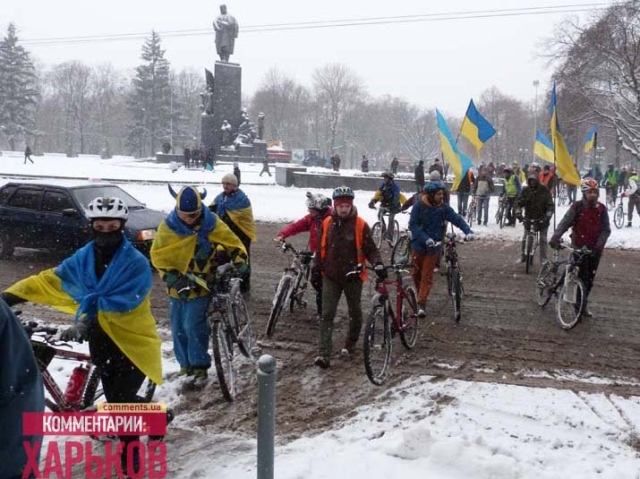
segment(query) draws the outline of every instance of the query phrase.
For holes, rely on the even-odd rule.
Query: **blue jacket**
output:
[[[437,242],[442,241],[445,227],[445,222],[448,221],[460,229],[466,234],[470,234],[471,230],[463,218],[459,215],[448,205],[443,202],[440,206],[436,206],[425,203],[421,198],[413,207],[410,217],[409,226],[412,236],[411,247],[416,253],[433,255],[439,253],[441,246],[433,248],[427,248],[426,242],[429,238]]]
[[[0,441],[0,479],[20,477],[26,462],[26,455],[22,445],[23,440],[29,439],[33,442],[42,441],[40,437],[22,438],[22,412],[44,412],[44,390],[42,380],[30,342],[22,326],[4,301],[0,298],[0,431],[2,431],[2,441]]]

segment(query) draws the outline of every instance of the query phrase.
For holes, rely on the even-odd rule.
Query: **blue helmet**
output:
[[[425,192],[429,194],[434,194],[438,191],[441,190],[445,190],[446,188],[445,184],[441,181],[431,181],[424,186],[424,192]]]

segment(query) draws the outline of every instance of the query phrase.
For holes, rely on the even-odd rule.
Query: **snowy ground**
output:
[[[135,160],[129,157],[119,157],[109,160],[102,160],[96,156],[87,155],[79,158],[70,159],[60,155],[49,155],[41,157],[34,157],[35,165],[23,164],[23,156],[16,152],[4,152],[0,159],[0,186],[8,181],[3,175],[31,174],[91,178],[96,181],[106,178],[143,181],[147,180],[185,182],[189,181],[208,189],[209,198],[220,192],[219,181],[223,175],[232,171],[232,164],[219,164],[214,172],[181,168],[172,173],[169,165],[146,161]],[[292,187],[283,187],[274,184],[274,177],[259,176],[262,164],[241,164],[243,189],[252,201],[255,218],[260,221],[285,222],[295,220],[306,213],[304,190]],[[150,207],[168,212],[175,205],[165,186],[129,183],[123,183],[119,185]],[[498,199],[494,197],[490,201],[489,226],[474,226],[474,231],[482,238],[509,240],[521,239],[522,227],[499,229],[494,220]],[[640,219],[635,217],[635,227],[618,229],[612,224],[612,234],[608,242],[608,247],[632,249],[640,249]],[[373,192],[357,191],[355,203],[360,214],[371,224],[376,220],[376,211],[366,208]],[[398,220],[402,228],[408,224],[408,215],[398,215]],[[558,223],[568,207],[557,207],[557,219]],[[330,195],[332,190],[316,189],[312,191]],[[451,199],[453,207],[458,207],[455,193]],[[343,174],[353,174],[356,170],[343,170]],[[60,183],[68,184],[74,181],[55,180]],[[316,173],[324,169],[312,168]],[[604,189],[600,196],[604,199]]]
[[[276,451],[276,477],[285,479],[349,477],[355,479],[402,477],[407,479],[429,477],[445,479],[480,478],[640,478],[640,398],[578,392],[564,389],[548,389],[454,380],[437,381],[429,377],[417,377],[382,393],[376,402],[356,410],[332,429],[279,445]],[[22,156],[5,154],[0,159],[0,185],[10,181],[1,174],[31,174],[165,180],[203,182],[212,195],[220,190],[217,184],[221,175],[231,170],[231,165],[221,165],[215,173],[179,170],[172,174],[168,166],[122,158],[103,160],[96,158],[69,159],[58,156],[33,157],[37,165],[22,165]],[[255,442],[253,438],[211,436],[206,429],[198,429],[168,443],[177,479],[196,478],[237,479],[255,477]],[[305,213],[303,190],[266,184],[242,187],[252,200],[256,219],[264,221],[290,221]],[[169,211],[173,201],[165,186],[122,183],[122,187],[152,208]],[[637,227],[613,231],[609,247],[640,248],[640,234]],[[494,237],[507,240],[519,237],[522,228],[499,230],[495,225],[475,228],[480,237]],[[372,193],[358,191],[355,203],[367,220],[373,221],[376,213],[365,207]],[[250,182],[272,182],[268,177],[258,178],[261,165],[243,165],[243,180]],[[171,403],[176,398],[178,383],[169,381],[158,390],[158,399]],[[72,366],[60,365],[52,368],[63,384]],[[174,425],[178,429],[188,423],[188,413],[183,412]],[[177,370],[176,361],[168,360],[164,364],[167,374]],[[319,388],[322,384],[322,374],[308,379]],[[401,215],[401,224],[405,225],[409,217]],[[163,350],[170,351],[171,343],[164,343]],[[489,221],[497,204],[494,198]]]

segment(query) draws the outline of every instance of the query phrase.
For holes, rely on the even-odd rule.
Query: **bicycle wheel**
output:
[[[374,224],[371,230],[372,234],[373,241],[377,248],[380,248],[382,244],[382,236],[383,238],[382,229],[382,225],[379,221],[375,223]]]
[[[304,295],[306,291],[306,287],[308,282],[308,274],[306,279],[304,276],[304,272],[297,274],[296,283],[291,292],[289,299],[289,309],[290,313],[293,313],[296,304],[306,308],[306,303],[304,300]]]
[[[527,235],[525,246],[525,270],[526,274],[528,274],[533,264],[533,240],[532,235]]]
[[[496,222],[500,227],[502,230],[503,224],[504,208],[502,204],[500,203],[497,211],[496,212],[496,217],[495,215]]]
[[[416,342],[418,329],[417,304],[417,295],[414,286],[407,286],[405,289],[405,296],[403,300],[402,309],[401,328],[399,332],[401,341],[405,348],[410,349],[414,347]]]
[[[372,383],[376,385],[382,385],[387,377],[390,362],[392,346],[391,329],[390,319],[383,305],[379,304],[374,306],[368,318],[367,323],[363,346],[364,350],[364,357],[365,369],[367,376]]]
[[[223,396],[227,401],[232,402],[236,395],[236,374],[233,362],[233,339],[231,334],[220,320],[215,320],[212,325],[212,342],[214,362],[219,385]]]
[[[410,241],[409,236],[405,234],[400,236],[398,240],[394,245],[391,256],[391,261],[392,265],[404,264],[409,265],[411,262],[411,252]]]
[[[250,316],[248,312],[246,304],[240,290],[240,284],[236,283],[232,286],[229,299],[230,303],[231,319],[233,338],[238,345],[240,352],[247,358],[253,359],[253,350],[255,346],[255,339]]]
[[[456,322],[459,322],[461,317],[462,288],[462,280],[459,268],[455,268],[451,273],[451,296],[453,308],[453,317]]]
[[[573,328],[579,321],[582,313],[584,293],[584,287],[580,279],[576,278],[572,278],[564,282],[557,297],[556,318],[561,327],[566,330]]]
[[[623,227],[624,221],[624,215],[623,208],[621,204],[619,204],[614,213],[614,222],[615,226],[619,229]]]
[[[473,226],[473,222],[476,214],[476,209],[474,206],[470,206],[468,211],[467,214],[467,222],[470,228]]]
[[[281,314],[291,287],[292,281],[292,277],[289,275],[283,275],[277,287],[267,325],[266,333],[267,337],[272,337],[276,324]]]
[[[394,228],[392,238],[392,242],[394,245],[398,242],[400,235],[400,229],[399,224],[397,220],[394,220]]]
[[[552,263],[546,261],[542,266],[538,274],[536,281],[536,300],[538,305],[543,308],[548,304],[552,294],[552,288],[555,281],[555,276]]]

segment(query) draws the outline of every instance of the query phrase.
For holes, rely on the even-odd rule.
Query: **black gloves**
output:
[[[382,263],[377,263],[374,267],[374,271],[377,276],[378,279],[382,281],[383,280],[387,278],[387,271],[385,267]]]
[[[368,205],[369,208],[374,209],[376,208],[375,203],[375,201],[373,200],[371,200]]]

